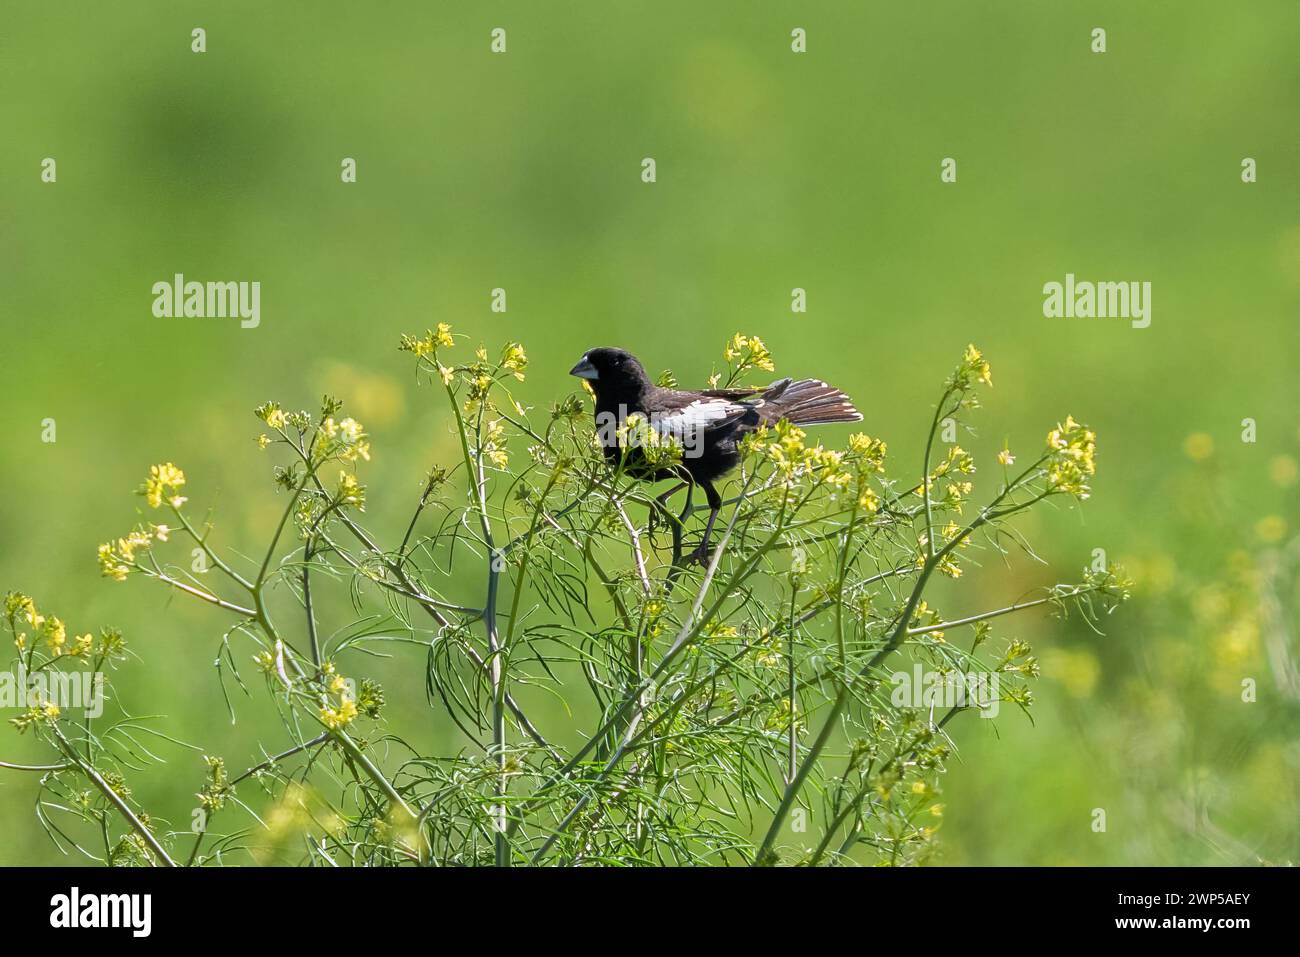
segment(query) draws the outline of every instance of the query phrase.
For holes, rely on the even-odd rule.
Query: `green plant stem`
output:
[[[411,818],[418,821],[418,816],[383,773],[347,734],[343,728],[330,728],[324,724],[319,715],[313,715],[314,719],[325,727],[330,736],[338,742],[345,752],[363,768],[376,786],[389,798],[390,802]],[[289,651],[284,656],[294,669],[298,679],[303,680],[306,676],[289,648],[284,644],[269,617],[263,603],[262,586],[255,588],[256,619],[268,637],[280,648]]]
[[[60,750],[79,771],[98,788],[165,866],[172,867],[178,866],[151,831],[132,810],[122,798],[93,766],[80,757],[73,746],[56,727],[53,731]]]
[[[131,566],[145,574],[208,603],[248,618],[252,618],[256,615],[253,610],[222,599],[210,593],[170,577],[158,570],[135,564]]]
[[[934,557],[935,550],[933,538],[933,528],[931,486],[930,465],[933,444],[943,412],[944,406],[952,391],[951,386],[943,395],[935,408],[935,412],[925,446],[921,487],[923,489],[926,524],[926,531],[927,551],[930,558]]]
[[[1066,593],[1041,598],[1013,604],[994,610],[962,618],[907,630],[907,636],[911,637],[964,626],[1050,603],[1078,597],[1097,590],[1099,586],[1092,587],[1077,587]]]
[[[319,668],[322,663],[310,583],[310,566],[313,556],[312,547],[312,538],[309,536],[304,547],[304,562],[302,570],[301,581],[303,593],[303,603],[312,661],[315,666]]]
[[[324,732],[310,740],[291,747],[251,767],[241,774],[227,782],[227,787],[232,789],[243,781],[293,755],[320,745],[329,740],[330,736],[328,732]],[[206,835],[208,829],[205,825],[203,830],[198,833],[190,854],[187,859],[186,866],[192,866],[196,859],[203,839]],[[210,814],[205,824],[210,826],[211,818]]]
[[[498,867],[510,866],[510,854],[505,801],[509,783],[507,771],[505,704],[507,681],[505,661],[507,650],[501,647],[496,618],[500,571],[499,565],[505,560],[496,552],[486,498],[486,478],[483,470],[481,449],[476,457],[470,452],[468,430],[452,383],[445,383],[445,390],[454,413],[464,461],[488,557],[488,583],[483,618],[488,644],[492,705],[493,755],[497,764],[497,805],[494,809],[494,860]],[[481,409],[476,431],[480,446],[482,441]]]
[[[208,544],[205,536],[199,534],[178,507],[168,505],[172,512],[185,530],[197,544],[213,565],[237,583],[246,589],[251,591],[253,584],[237,572],[225,562],[218,555]]]
[[[676,638],[649,676],[625,696],[615,712],[560,772],[566,777],[628,710],[637,705],[644,709],[643,695],[651,689],[681,651],[697,638],[704,626],[717,612],[734,591],[757,567],[762,557],[784,531],[780,526],[730,579],[706,614],[700,615],[701,608],[726,546],[735,528],[740,509],[739,504],[733,512],[727,527],[715,550],[690,612]],[[585,793],[545,840],[532,859],[534,866],[540,861],[595,795],[596,789],[626,753],[631,737],[626,735]],[[629,729],[635,729],[636,719],[628,722]]]
[[[71,762],[61,764],[47,765],[27,765],[8,762],[4,761],[0,761],[0,769],[40,772],[59,771],[78,766]]]
[[[842,682],[827,717],[793,781],[788,784],[754,860],[755,865],[768,863],[774,855],[773,844],[805,780],[824,749],[850,698],[853,684],[870,674],[886,658],[893,653],[907,635],[908,627],[929,578],[945,557],[978,529],[996,517],[1029,507],[1043,496],[999,514],[995,507],[1020,486],[1019,479],[1006,487],[976,518],[926,561],[894,629],[885,643],[852,679]],[[1034,470],[1035,465],[1026,470],[1022,478]]]
[[[314,471],[309,470],[307,474],[294,490],[284,510],[264,556],[261,566],[252,587],[253,591],[258,592],[266,579],[269,567],[284,529],[307,483],[316,477]]]

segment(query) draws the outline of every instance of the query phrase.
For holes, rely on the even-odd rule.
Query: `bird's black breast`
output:
[[[645,461],[645,457],[638,447],[622,450],[609,423],[616,422],[621,425],[629,415],[638,414],[651,418],[669,416],[697,401],[715,398],[705,393],[694,393],[663,389],[651,389],[639,396],[599,397],[595,408],[597,428],[606,460],[615,467],[621,462],[625,474],[638,479],[657,481],[688,474],[694,482],[708,482],[725,475],[740,463],[739,445],[745,434],[755,429],[761,421],[757,411],[750,409],[730,420],[705,429],[684,443],[682,463],[676,470],[653,469]]]
[[[706,432],[699,448],[688,451],[683,457],[683,466],[695,481],[713,481],[736,468],[740,460],[739,445],[745,434],[753,430],[754,426],[743,419]]]

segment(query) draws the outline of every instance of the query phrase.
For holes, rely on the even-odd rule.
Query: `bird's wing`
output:
[[[751,410],[749,406],[721,397],[702,395],[679,394],[658,403],[659,407],[649,413],[650,426],[662,435],[669,435],[680,439],[728,424]]]

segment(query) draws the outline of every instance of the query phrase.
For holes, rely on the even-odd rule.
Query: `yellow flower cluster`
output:
[[[959,446],[954,445],[950,447],[944,460],[938,463],[933,472],[933,478],[942,477],[950,473],[973,474],[976,470],[973,457]]]
[[[323,459],[335,457],[348,462],[354,462],[360,459],[370,461],[370,447],[367,434],[361,424],[351,417],[344,418],[336,422],[333,416],[326,416],[317,428],[318,440],[316,454]]]
[[[774,706],[764,718],[763,729],[768,732],[788,732],[793,723],[795,734],[803,734],[804,722],[796,716],[792,722],[793,711],[790,698],[783,696]]]
[[[454,345],[454,341],[450,325],[446,323],[439,323],[435,330],[426,330],[425,336],[419,338],[405,334],[401,336],[399,350],[413,353],[418,358],[422,358],[436,356],[438,348],[448,348]]]
[[[962,514],[966,497],[970,495],[974,487],[972,482],[956,477],[975,473],[976,469],[973,457],[959,446],[952,446],[926,479],[924,491],[919,486],[915,493],[919,496],[928,493],[933,504],[937,507],[950,509],[958,514]],[[936,495],[936,479],[947,477],[948,482],[943,486],[942,495]]]
[[[11,627],[17,627],[17,622],[21,621],[34,628],[39,628],[44,621],[44,617],[37,610],[33,599],[29,596],[16,592],[11,592],[5,595],[5,615]]]
[[[652,641],[663,633],[665,626],[663,619],[667,612],[667,604],[659,599],[652,599],[645,602],[642,608],[642,615],[645,626],[644,632],[645,640]]]
[[[849,453],[854,459],[860,470],[878,473],[883,473],[887,447],[886,443],[881,440],[873,438],[865,433],[855,433],[849,436],[848,445]]]
[[[739,630],[733,625],[727,624],[717,620],[711,620],[706,624],[702,630],[702,634],[706,639],[717,640],[733,639],[739,637]]]
[[[911,626],[916,628],[923,627],[930,627],[942,622],[943,618],[937,610],[930,607],[923,599],[917,605],[914,611]],[[944,633],[941,629],[927,633],[930,639],[942,642],[944,638]]]
[[[354,473],[341,470],[339,474],[339,480],[336,493],[337,501],[344,506],[356,507],[359,511],[364,511],[365,501],[365,486],[361,485]]]
[[[66,640],[66,629],[63,622],[55,616],[49,616],[44,622],[42,628],[42,634],[48,644],[51,654],[56,657],[62,654],[62,650]]]
[[[968,389],[974,384],[978,383],[992,387],[990,364],[984,359],[980,350],[970,343],[966,348],[961,361],[950,383],[952,387],[963,390]]]
[[[137,528],[124,537],[98,545],[98,559],[102,575],[117,581],[124,581],[135,564],[137,552],[151,548],[155,542],[167,542],[171,529],[166,525],[151,525],[147,528]]]
[[[36,648],[29,643],[28,627],[34,631],[32,641],[36,643],[43,641],[51,658],[85,656],[91,653],[95,639],[91,633],[73,637],[69,646],[69,633],[63,621],[56,616],[43,614],[38,611],[34,601],[30,596],[17,592],[10,592],[3,597],[3,613],[13,633],[15,646],[20,654]],[[116,656],[123,646],[119,633],[106,629],[102,633],[101,654],[104,659]]]
[[[939,572],[953,579],[957,579],[961,577],[963,570],[958,562],[955,552],[949,552],[940,559],[936,567]],[[936,546],[936,551],[945,546],[959,535],[962,530],[957,524],[949,522],[942,530],[942,543]],[[929,545],[929,533],[923,533],[918,537],[919,553],[917,568],[923,567],[928,559]],[[958,543],[957,549],[969,547],[971,539],[967,538]]]
[[[1096,434],[1067,415],[1066,423],[1060,424],[1047,435],[1048,457],[1047,467],[1048,487],[1054,492],[1072,495],[1081,500],[1088,498],[1090,492],[1088,480],[1095,472]]]
[[[770,635],[758,641],[755,645],[756,654],[755,661],[760,667],[773,668],[780,666],[784,661],[784,646],[780,639]]]
[[[10,722],[20,733],[35,725],[51,724],[59,717],[61,710],[58,706],[50,702],[45,702],[28,707],[23,714],[11,719]]]
[[[467,414],[473,414],[488,397],[495,380],[492,369],[488,362],[486,349],[481,346],[476,351],[476,363],[467,370],[465,377],[469,384],[469,391],[463,408]],[[443,372],[442,377],[445,384],[450,384],[451,376]]]
[[[501,366],[508,371],[519,381],[524,381],[524,371],[529,363],[523,347],[521,343],[510,343],[505,348],[502,355]]]
[[[941,503],[958,514],[963,514],[964,499],[973,492],[973,483],[966,481],[955,481],[949,483],[945,489],[945,493]]]
[[[139,492],[145,496],[147,504],[152,508],[159,508],[165,499],[174,508],[179,508],[187,499],[177,493],[187,482],[182,470],[170,462],[151,467],[150,474]]]
[[[16,592],[6,594],[4,605],[5,615],[14,634],[16,648],[20,653],[26,649],[28,636],[26,631],[19,631],[19,626],[30,627],[35,630],[37,639],[44,639],[52,656],[57,657],[64,654],[64,646],[67,640],[66,626],[58,617],[42,615],[37,610],[32,597]],[[93,638],[88,634],[76,638],[74,645],[65,653],[76,656],[82,655],[90,649]]]
[[[204,760],[209,770],[209,779],[203,790],[196,795],[199,799],[201,806],[211,813],[221,810],[225,805],[227,796],[231,790],[223,759],[216,756],[205,756]]]
[[[506,447],[506,439],[505,430],[502,420],[494,420],[488,424],[480,452],[481,457],[486,459],[493,467],[502,470],[508,469],[509,457]]]
[[[338,674],[332,662],[327,662],[322,669],[323,673],[322,677],[326,690],[319,713],[321,721],[332,731],[348,726],[357,716],[359,711],[353,696],[351,684],[342,676]]]
[[[855,481],[855,471],[849,469],[850,458],[842,451],[826,449],[820,445],[809,447],[805,443],[806,432],[784,419],[771,428],[762,427],[745,438],[745,449],[758,453],[773,464],[775,475],[785,487],[790,487],[802,479],[815,474],[819,481],[837,490],[845,489]]]
[[[728,364],[736,363],[735,373],[740,373],[754,368],[769,372],[775,371],[775,365],[771,353],[759,337],[748,337],[737,332],[728,343],[724,351],[724,357]]]
[[[619,447],[625,450],[638,449],[644,466],[654,469],[669,469],[681,463],[685,450],[674,435],[660,432],[651,426],[646,417],[638,413],[632,413],[615,432]],[[598,435],[596,441],[598,446],[600,441]]]

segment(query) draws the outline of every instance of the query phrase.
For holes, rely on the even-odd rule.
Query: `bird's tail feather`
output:
[[[764,418],[771,422],[785,419],[799,426],[861,421],[863,417],[843,392],[819,380],[807,379],[792,383],[780,393],[779,397],[763,408]]]

